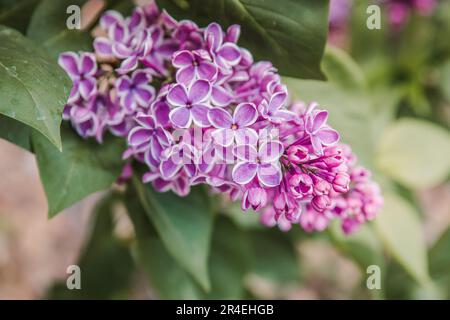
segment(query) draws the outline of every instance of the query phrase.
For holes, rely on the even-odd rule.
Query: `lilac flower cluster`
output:
[[[373,219],[382,204],[382,198],[376,184],[370,181],[367,170],[355,166],[355,157],[346,146],[339,144],[339,134],[327,124],[328,112],[320,109],[317,104],[289,103],[287,91],[271,62],[255,62],[249,51],[236,45],[241,31],[238,25],[232,25],[225,31],[215,22],[202,29],[190,20],[177,21],[152,4],[134,9],[132,16],[125,18],[115,11],[107,11],[100,19],[101,35],[94,40],[95,53],[62,53],[59,62],[73,80],[74,86],[64,113],[64,119],[69,120],[81,137],[96,139],[101,143],[106,132],[126,138],[129,145],[123,155],[126,164],[121,182],[131,175],[131,162],[136,161],[146,165],[147,171],[141,178],[159,192],[171,191],[181,196],[188,195],[192,185],[207,184],[215,192],[228,195],[233,201],[240,199],[243,210],[251,209],[261,212],[262,222],[267,225],[279,225],[281,229],[287,229],[293,224],[298,224],[308,231],[323,230],[332,218],[342,219],[343,231],[350,233],[362,222]]]

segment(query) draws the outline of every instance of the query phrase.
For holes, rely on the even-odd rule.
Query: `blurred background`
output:
[[[379,232],[375,239],[368,227],[345,239],[336,228],[325,234],[307,234],[297,229],[286,235],[277,230],[262,231],[251,214],[237,217],[231,210],[230,216],[239,225],[261,239],[256,251],[263,249],[258,259],[261,266],[270,259],[281,261],[273,270],[259,270],[245,275],[245,296],[249,298],[280,299],[450,298],[450,192],[449,170],[450,86],[450,1],[426,0],[393,0],[367,1],[331,0],[329,43],[323,63],[328,82],[285,79],[292,96],[307,101],[314,99],[330,110],[330,122],[343,134],[343,140],[351,145],[363,164],[370,168],[388,196],[388,202],[380,220],[388,224],[407,211],[412,213],[412,218],[405,223],[405,234],[399,235],[400,241],[393,241],[392,231]],[[95,202],[103,195],[94,194],[48,221],[46,200],[33,154],[0,139],[0,299],[35,299],[76,297],[149,299],[157,297],[125,248],[131,243],[134,231],[122,207],[115,208],[113,236],[118,245],[106,248],[93,244],[100,218],[91,214]],[[71,264],[89,265],[83,278],[94,290],[77,293],[65,293],[66,268]],[[384,282],[382,290],[369,291],[365,285],[367,261],[374,261],[373,252],[379,252]],[[367,11],[371,3],[381,7],[381,29],[370,30],[366,25],[368,17],[377,11]],[[290,249],[263,247],[261,243],[273,236],[291,240]],[[420,277],[422,259],[431,276]],[[417,254],[416,247],[425,248]]]

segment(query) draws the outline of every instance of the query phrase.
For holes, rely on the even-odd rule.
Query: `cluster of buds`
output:
[[[368,172],[354,165],[355,158],[346,146],[339,144],[339,134],[327,124],[328,112],[320,109],[317,104],[290,103],[286,86],[282,84],[279,74],[270,62],[255,62],[249,51],[237,45],[241,27],[233,24],[225,31],[215,22],[202,29],[190,20],[177,21],[152,4],[134,9],[132,16],[125,18],[115,11],[108,11],[100,19],[101,35],[94,40],[95,53],[62,53],[59,62],[73,80],[74,86],[64,113],[64,119],[68,120],[83,138],[94,138],[101,143],[105,134],[109,133],[126,138],[128,146],[123,155],[126,165],[121,182],[130,174],[130,162],[135,161],[142,163],[148,170],[142,177],[143,183],[151,183],[154,189],[160,192],[172,191],[181,196],[188,195],[192,186],[199,184],[209,185],[212,192],[228,195],[232,201],[241,201],[243,211],[252,209],[261,213],[262,222],[267,225],[278,225],[283,230],[297,223],[307,231],[323,230],[332,218],[341,219],[344,232],[351,232],[362,222],[372,219],[381,206],[382,200],[376,184],[370,181]]]

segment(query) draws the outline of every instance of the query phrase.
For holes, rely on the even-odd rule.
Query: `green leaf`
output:
[[[32,17],[27,33],[27,36],[42,46],[56,59],[62,51],[92,51],[92,38],[89,31],[71,30],[67,27],[66,23],[69,16],[66,12],[67,8],[71,5],[77,5],[81,7],[87,0],[43,0],[36,9]]]
[[[92,231],[89,239],[85,244],[83,251],[77,263],[80,268],[81,274],[81,290],[69,290],[65,282],[54,285],[50,290],[48,294],[48,298],[53,299],[110,299],[122,297],[125,292],[129,289],[132,273],[134,270],[134,263],[128,245],[119,239],[114,234],[114,226],[113,205],[116,203],[112,196],[107,196],[98,204],[94,210],[91,224],[93,225]]]
[[[327,46],[325,52],[322,62],[322,67],[329,81],[341,86],[345,89],[349,89],[362,90],[366,89],[367,84],[366,83],[365,75],[355,61],[345,52],[341,49],[331,46]]]
[[[192,275],[205,290],[209,290],[210,286],[210,281],[208,277],[208,269],[207,262],[209,253],[213,221],[213,216],[207,193],[201,188],[193,188],[188,197],[181,197],[171,192],[159,193],[153,190],[151,185],[143,185],[138,177],[134,176],[133,181],[134,187],[145,210],[147,215],[154,225],[159,235],[167,249],[176,261]]]
[[[401,119],[390,126],[383,134],[378,144],[376,152],[376,163],[381,171],[395,180],[409,188],[417,189],[421,189],[433,186],[438,184],[446,179],[450,171],[450,134],[445,130],[431,123],[425,121],[414,119]]]
[[[158,238],[157,234],[150,223],[148,217],[136,203],[127,201],[127,207],[137,235],[136,257],[143,267],[149,278],[151,286],[162,299],[241,299],[244,294],[243,279],[249,265],[250,250],[244,234],[229,221],[223,218],[219,218],[215,225],[211,251],[211,255],[208,260],[211,285],[209,292],[204,291],[185,268],[181,267],[175,258],[168,251],[162,239]]]
[[[37,4],[38,4],[39,0],[0,0],[0,25],[4,25],[18,30],[22,32],[25,32],[34,9]]]
[[[50,61],[32,42],[16,31],[0,26],[0,113],[29,125],[44,135],[57,147],[61,149],[60,127],[62,111],[70,92],[71,82],[64,71],[55,63]]]
[[[384,205],[382,210],[374,221],[375,229],[386,249],[411,276],[420,284],[426,284],[430,280],[428,272],[427,253],[418,212],[416,212],[415,208],[402,198],[394,193],[385,192],[384,197]]]
[[[270,60],[282,75],[300,78],[324,79],[320,66],[327,36],[328,22],[328,0],[280,0],[276,1],[256,0],[224,0],[220,1],[198,0],[185,1],[173,0],[157,0],[161,8],[166,8],[169,13],[180,19],[191,18],[203,26],[211,22],[216,21],[224,27],[234,24],[239,24],[242,28],[240,44],[249,49],[257,60]]]
[[[4,139],[16,145],[21,147],[26,150],[31,150],[30,139],[30,135],[31,131],[30,127],[11,118],[4,116],[0,115],[0,138]]]
[[[84,140],[77,135],[74,130],[64,125],[62,131],[63,147],[63,151],[60,152],[54,148],[44,139],[40,135],[32,134],[32,143],[36,156],[41,178],[47,198],[49,210],[49,217],[52,217],[62,210],[68,207],[87,196],[95,192],[109,188],[119,175],[124,165],[121,159],[121,154],[125,148],[123,139],[108,137],[100,146],[96,141]]]
[[[270,230],[256,231],[251,232],[249,236],[252,244],[253,260],[251,273],[269,281],[279,284],[292,284],[299,280],[299,267],[297,262],[297,258],[294,246],[287,236],[277,229]]]

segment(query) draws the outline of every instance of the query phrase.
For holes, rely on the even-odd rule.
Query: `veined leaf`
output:
[[[62,111],[70,92],[71,82],[64,71],[55,63],[50,60],[39,48],[17,31],[0,26],[0,113],[29,125],[44,135],[57,147],[61,149],[60,127]]]
[[[140,182],[139,178],[135,176],[133,180],[134,187],[136,191],[148,217],[154,225],[163,243],[166,247],[168,251],[179,264],[189,272],[194,278],[206,291],[210,289],[210,283],[208,275],[208,267],[207,263],[209,255],[213,221],[213,216],[208,197],[202,188],[194,188],[187,197],[180,197],[171,192],[161,193],[155,192],[150,185],[144,185]]]
[[[121,154],[125,148],[123,139],[118,138],[108,137],[101,145],[94,141],[85,140],[78,136],[75,131],[65,125],[62,131],[63,147],[63,151],[60,152],[54,148],[42,137],[37,134],[32,133],[32,143],[36,156],[41,178],[47,198],[49,211],[49,217],[52,217],[61,211],[87,196],[95,192],[109,188],[118,177],[124,165],[121,159]]]

